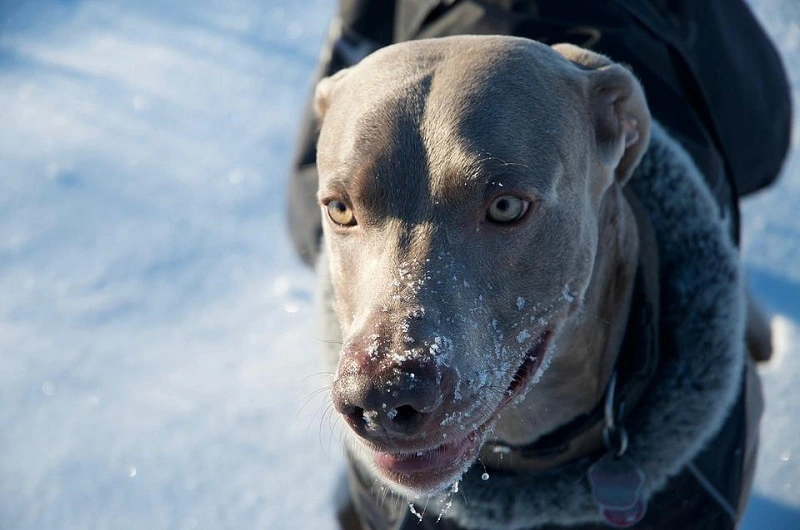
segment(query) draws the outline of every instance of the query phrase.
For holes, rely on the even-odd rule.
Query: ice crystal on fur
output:
[[[423,521],[423,516],[421,513],[417,512],[413,504],[414,503],[409,503],[409,509],[412,514],[417,517],[419,521]]]
[[[461,387],[461,380],[462,382],[461,371],[455,366],[454,370],[456,374],[456,382],[454,390],[454,402],[460,401],[462,396],[460,391]]]
[[[451,485],[444,498],[439,500],[440,505],[443,505],[438,515],[436,522],[439,523],[444,516],[445,516],[452,506],[453,504],[452,495],[459,492],[459,481],[456,481]]]
[[[565,285],[562,291],[562,298],[566,301],[570,303],[574,301],[575,297],[574,293],[571,292],[569,286]]]

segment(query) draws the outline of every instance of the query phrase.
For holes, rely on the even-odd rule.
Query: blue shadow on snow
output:
[[[768,313],[780,313],[795,321],[800,323],[800,284],[794,282],[787,278],[759,268],[747,267],[746,272],[749,285],[756,299]]]
[[[800,529],[800,508],[783,504],[771,499],[758,495],[754,495],[750,500],[742,523],[739,528],[742,530],[796,530]]]

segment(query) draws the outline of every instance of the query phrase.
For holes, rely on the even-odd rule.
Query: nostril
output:
[[[346,409],[341,411],[348,424],[359,432],[366,432],[384,428],[390,431],[401,432],[405,432],[415,427],[422,415],[421,413],[409,405],[404,405],[386,410],[381,411],[365,409],[361,407],[349,405]]]
[[[367,420],[367,416],[364,409],[361,407],[349,405],[346,409],[340,411],[350,425],[357,429],[362,429],[365,427]]]
[[[346,405],[339,410],[347,423],[358,433],[364,435],[378,431],[386,431],[391,433],[406,434],[413,432],[420,424],[424,415],[409,404],[387,409],[381,406],[382,410],[368,409],[352,405]]]
[[[420,413],[411,406],[409,405],[402,405],[391,410],[388,414],[390,421],[397,425],[408,425],[414,421]]]

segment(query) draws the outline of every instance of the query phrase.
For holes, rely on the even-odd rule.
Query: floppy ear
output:
[[[650,133],[650,114],[642,88],[638,81],[629,70],[604,56],[569,44],[559,44],[552,47],[560,54],[586,71],[588,78],[588,104],[594,120],[597,147],[604,163],[614,168],[615,177],[622,184],[626,183],[648,146]]]
[[[317,84],[314,96],[313,105],[316,116],[319,120],[322,120],[329,107],[337,87],[341,84],[342,79],[348,74],[350,68],[346,68],[339,71],[333,75],[322,79]]]

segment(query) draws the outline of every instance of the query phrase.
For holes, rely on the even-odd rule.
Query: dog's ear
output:
[[[588,78],[588,97],[591,112],[594,116],[597,145],[604,162],[613,167],[618,181],[622,184],[626,183],[648,146],[650,133],[650,115],[642,87],[629,70],[604,56],[570,44],[559,44],[552,47],[560,54],[586,71]]]
[[[337,87],[341,84],[342,79],[346,76],[350,69],[344,68],[331,76],[321,79],[318,83],[315,90],[313,105],[316,116],[321,122],[328,109]]]

